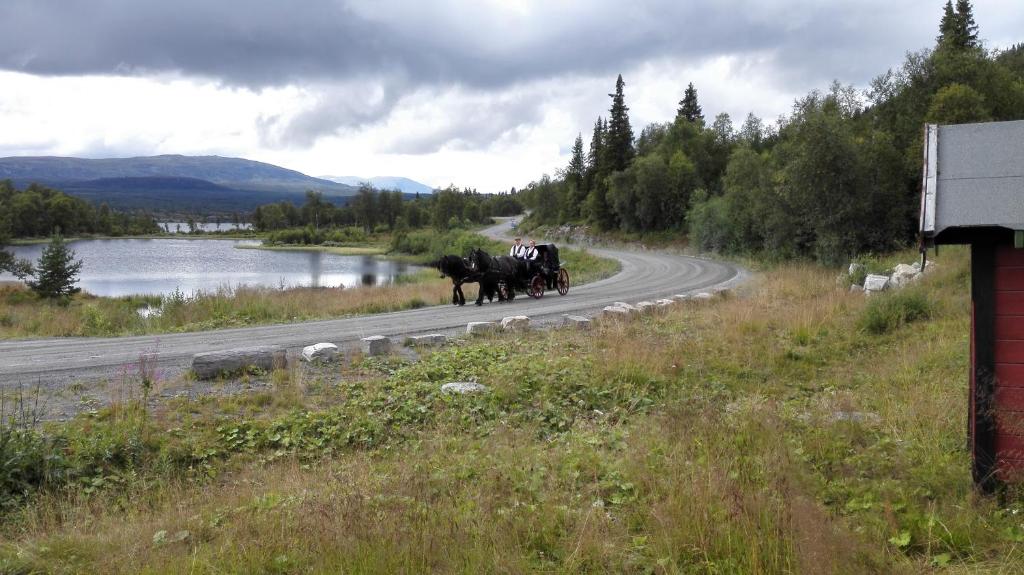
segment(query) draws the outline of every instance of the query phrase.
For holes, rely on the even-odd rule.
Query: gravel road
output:
[[[471,321],[496,321],[511,315],[528,315],[535,324],[555,323],[566,313],[588,315],[615,301],[635,302],[734,284],[742,280],[746,272],[730,264],[652,251],[630,251],[590,248],[592,253],[620,260],[622,271],[613,277],[571,289],[565,297],[549,291],[540,301],[522,295],[509,303],[486,303],[482,306],[438,306],[398,312],[341,319],[198,332],[111,338],[54,338],[0,342],[0,388],[39,384],[47,388],[116,377],[127,366],[135,365],[143,354],[156,353],[161,373],[166,377],[187,370],[194,353],[260,345],[280,345],[295,349],[318,342],[333,342],[344,348],[356,345],[360,338],[375,335],[394,337],[428,333],[460,333]],[[507,219],[483,232],[495,237],[505,237],[510,225]]]

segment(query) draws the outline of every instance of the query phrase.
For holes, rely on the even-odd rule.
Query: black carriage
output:
[[[568,271],[562,267],[559,257],[558,248],[553,244],[536,245],[538,256],[535,261],[528,261],[524,271],[515,276],[515,286],[505,286],[506,289],[517,289],[536,299],[542,298],[546,290],[556,289],[560,295],[564,295],[568,292],[570,284]]]

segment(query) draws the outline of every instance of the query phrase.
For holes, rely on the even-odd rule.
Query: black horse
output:
[[[529,274],[529,268],[527,262],[508,256],[491,256],[481,248],[473,248],[468,259],[468,263],[471,270],[481,274],[481,285],[493,285],[497,291],[500,301],[506,299],[510,300],[514,299],[516,286],[520,285]]]
[[[466,300],[461,286],[466,283],[480,283],[481,287],[476,305],[482,305],[483,297],[487,297],[489,301],[493,301],[494,296],[498,292],[496,283],[486,282],[481,282],[483,275],[471,269],[468,260],[456,255],[444,255],[428,265],[440,271],[442,278],[447,277],[452,278],[453,288],[452,305],[465,305]]]

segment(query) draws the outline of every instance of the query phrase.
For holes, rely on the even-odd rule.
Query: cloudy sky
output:
[[[564,165],[577,132],[587,139],[595,117],[606,113],[617,73],[624,76],[633,129],[672,119],[686,83],[695,82],[706,117],[727,112],[738,125],[750,111],[770,122],[789,111],[793,100],[836,79],[863,89],[873,77],[901,63],[906,52],[933,44],[944,0],[659,0],[623,2],[619,0],[0,0],[0,156],[51,155],[98,157],[174,154],[238,156],[273,163],[315,175],[402,175],[439,187],[452,183],[489,192],[522,185]],[[975,0],[975,14],[987,47],[1004,47],[1024,40],[1024,9],[1018,0]]]

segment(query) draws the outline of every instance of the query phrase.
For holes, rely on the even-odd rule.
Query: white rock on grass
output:
[[[591,327],[591,322],[588,318],[580,316],[565,314],[563,316],[562,327],[567,327],[580,330],[589,330]]]
[[[666,298],[662,299],[659,299],[655,302],[657,306],[662,307],[670,307],[678,303],[674,300]]]
[[[890,279],[888,276],[875,274],[870,274],[866,277],[863,288],[867,292],[879,292],[888,288]]]
[[[672,299],[678,302],[683,302],[687,301],[691,299],[691,296],[688,294],[677,294],[673,296],[672,295]]]
[[[628,319],[632,314],[628,309],[615,305],[611,306],[607,306],[602,309],[601,318],[606,319]]]
[[[466,334],[479,334],[490,333],[496,331],[498,327],[498,324],[494,322],[468,322],[466,330]]]
[[[361,348],[364,355],[371,356],[379,356],[389,354],[391,350],[391,340],[384,336],[371,336],[361,339]]]
[[[530,321],[529,317],[520,315],[521,316],[512,316],[506,317],[501,320],[501,329],[504,331],[527,331],[530,327]]]
[[[192,362],[192,369],[198,379],[209,379],[217,377],[222,374],[232,374],[251,367],[255,367],[266,371],[287,367],[287,356],[284,348],[277,346],[258,346],[250,348],[243,348],[194,354]]]
[[[447,337],[443,334],[427,334],[408,337],[406,340],[406,345],[419,346],[425,346],[434,347],[444,345],[447,341]]]
[[[849,265],[847,276],[853,276],[859,273],[865,269],[863,264],[854,262]]]
[[[624,302],[613,302],[613,306],[621,308],[627,311],[628,314],[633,315],[639,315],[640,309],[634,305]]]
[[[708,292],[701,292],[693,295],[691,299],[696,300],[704,301],[713,299],[714,296]]]
[[[485,392],[489,389],[481,384],[474,382],[450,382],[442,385],[440,389],[442,393],[468,394],[473,393]]]
[[[318,343],[303,348],[302,353],[302,359],[307,362],[330,362],[337,359],[339,352],[338,346],[332,343]]]
[[[654,302],[646,301],[641,301],[636,304],[636,306],[642,314],[648,314],[654,311],[655,307],[656,307]]]
[[[893,286],[898,288],[909,284],[916,280],[920,273],[919,270],[919,263],[917,267],[911,265],[903,264],[899,264],[895,267],[890,280]]]

